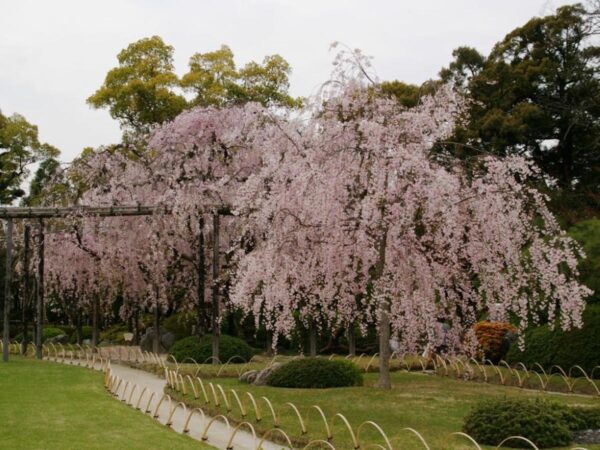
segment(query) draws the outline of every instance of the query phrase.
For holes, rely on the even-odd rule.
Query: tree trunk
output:
[[[389,366],[390,352],[390,345],[389,347],[390,336],[389,302],[386,300],[384,305],[382,307],[379,328],[379,375],[378,386],[387,389],[391,389],[391,382]]]
[[[77,344],[82,345],[83,339],[83,331],[82,318],[82,314],[81,310],[78,310],[76,314],[76,332]]]
[[[9,316],[12,297],[11,286],[12,288],[12,249],[13,227],[13,222],[11,218],[7,219],[6,240],[6,261],[4,307],[3,316],[3,361],[8,363],[9,357],[10,335],[10,329]]]
[[[219,282],[218,284],[219,273],[219,214],[215,213],[213,216],[213,250],[212,273],[213,276],[212,297],[212,360],[213,364],[220,364],[219,355],[220,322],[219,317]]]
[[[37,359],[42,359],[43,357],[42,341],[44,316],[44,247],[45,243],[44,228],[44,223],[41,218],[39,222],[38,247],[38,261],[36,285],[36,307],[37,311],[36,318],[36,355]]]
[[[136,346],[139,345],[139,312],[136,307],[134,314],[133,321],[134,328],[133,326],[133,334],[134,334],[132,343]]]
[[[98,294],[95,294],[93,299],[92,312],[92,346],[93,352],[97,352],[97,347],[99,343],[99,299]]]
[[[23,262],[24,286],[24,290],[22,300],[22,329],[23,339],[21,347],[21,354],[24,355],[27,353],[28,341],[28,313],[30,301],[30,290],[29,267],[30,234],[30,227],[27,223],[24,228],[24,239]]]
[[[356,356],[356,344],[355,327],[355,323],[351,322],[348,327],[347,333],[348,347],[348,354],[351,356]]]
[[[273,346],[273,334],[270,330],[266,330],[266,355],[268,356],[272,356],[274,355]]]
[[[37,345],[37,288],[37,282],[36,277],[33,277],[33,290],[32,290],[34,297],[34,301],[31,306],[32,322],[32,343]]]
[[[197,311],[197,325],[196,334],[201,337],[206,332],[207,326],[205,318],[206,317],[205,292],[205,280],[206,276],[205,271],[205,252],[204,248],[205,244],[204,239],[204,219],[202,216],[199,220],[198,249],[198,254],[197,275],[198,279],[197,288],[197,296],[198,300]]]
[[[385,389],[391,389],[391,381],[389,368],[390,346],[389,348],[390,332],[390,321],[389,317],[390,307],[389,299],[382,299],[380,307],[379,342],[379,375],[378,386]],[[386,257],[387,237],[387,229],[385,226],[379,244],[379,256],[376,267],[376,278],[380,278],[384,273]]]
[[[309,327],[309,354],[312,358],[317,356],[317,329],[314,323],[315,322],[311,320]]]
[[[153,352],[158,354],[160,351],[160,311],[157,303],[154,310],[154,323],[153,328],[154,332],[153,345]]]

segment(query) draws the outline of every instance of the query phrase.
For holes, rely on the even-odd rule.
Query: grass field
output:
[[[262,421],[256,426],[264,431],[273,427],[273,420],[266,403],[260,397],[265,396],[272,402],[274,409],[280,420],[281,429],[296,437],[299,445],[311,439],[323,439],[326,435],[323,423],[315,409],[310,410],[311,405],[321,406],[329,422],[337,412],[346,416],[355,431],[362,422],[371,420],[380,425],[390,438],[395,448],[408,449],[425,449],[424,445],[411,433],[401,429],[408,427],[418,430],[424,437],[432,449],[440,450],[453,449],[474,449],[475,445],[449,433],[461,430],[464,417],[473,405],[482,399],[497,396],[543,396],[562,403],[600,406],[600,399],[587,396],[570,396],[562,394],[548,394],[489,384],[470,382],[419,373],[394,372],[392,376],[394,387],[390,392],[375,388],[377,374],[365,374],[365,387],[313,390],[302,390],[252,386],[240,382],[235,378],[220,378],[204,380],[222,386],[227,393],[233,387],[249,410],[246,419],[254,423],[254,413],[245,391],[251,392],[256,399],[263,416]],[[338,419],[332,427],[334,437],[332,443],[338,448],[352,449],[351,440],[342,422]],[[286,402],[295,403],[304,419],[309,414],[307,423],[308,435],[302,436],[298,418]],[[360,438],[365,443],[384,443],[374,429],[365,427]],[[240,410],[230,392],[229,396],[232,408],[228,416],[241,420]],[[193,401],[193,396],[187,395],[186,401],[206,409],[203,401]],[[585,445],[590,450],[600,450],[600,445]],[[207,408],[215,413],[214,405]],[[221,406],[220,412],[225,412],[225,407]]]
[[[104,389],[101,373],[81,368],[11,356],[10,363],[0,363],[0,449],[78,449],[184,449],[213,448],[168,429],[152,419],[112,398]]]

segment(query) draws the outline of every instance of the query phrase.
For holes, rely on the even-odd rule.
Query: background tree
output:
[[[559,188],[562,195],[585,195],[597,212],[599,203],[597,193],[600,186],[600,83],[598,68],[600,49],[590,38],[598,31],[593,18],[582,5],[577,4],[559,8],[554,15],[533,19],[510,33],[500,42],[496,44],[487,59],[471,48],[461,47],[453,53],[455,60],[441,72],[442,80],[453,82],[472,98],[464,122],[450,140],[462,144],[450,148],[456,154],[469,156],[481,150],[499,155],[522,155],[531,157],[542,170],[541,174],[545,185]],[[549,175],[559,186],[554,186],[545,175]]]
[[[533,166],[520,156],[480,158],[477,170],[467,170],[459,159],[446,160],[443,165],[431,156],[432,145],[450,135],[462,100],[447,88],[439,89],[434,96],[424,96],[417,107],[407,109],[368,90],[364,79],[341,78],[329,84],[340,88],[314,114],[300,123],[280,118],[262,134],[263,167],[238,194],[239,210],[248,212],[248,226],[256,235],[254,250],[241,256],[231,301],[248,312],[259,313],[273,332],[288,335],[296,325],[292,312],[299,311],[304,319],[320,319],[330,327],[337,322],[377,324],[380,340],[379,386],[389,388],[390,333],[397,335],[402,351],[416,352],[428,346],[444,352],[471,352],[475,346],[472,326],[483,313],[497,320],[515,319],[521,330],[542,317],[560,318],[561,327],[581,326],[581,312],[589,290],[577,281],[577,258],[581,248],[561,231],[539,192],[523,182],[536,172]],[[359,55],[346,61],[360,61]]]
[[[41,162],[33,177],[30,182],[28,195],[23,199],[22,204],[25,206],[35,206],[43,203],[50,204],[57,204],[56,197],[61,195],[64,190],[64,186],[55,182],[55,178],[59,173],[60,163],[55,157],[50,157]],[[51,190],[46,189],[51,186]]]
[[[223,45],[219,50],[205,53],[197,53],[190,58],[189,66],[190,70],[182,77],[181,84],[184,89],[195,94],[192,104],[205,106],[212,105],[222,106],[233,103],[254,102],[260,103],[264,106],[272,105],[290,107],[296,107],[301,105],[301,100],[292,98],[288,93],[289,87],[289,76],[291,69],[288,62],[282,57],[278,55],[265,56],[262,64],[252,61],[237,71],[233,57],[233,53],[229,47]]]
[[[224,105],[232,99],[233,94],[239,75],[236,69],[232,51],[228,46],[222,45],[220,49],[212,52],[194,54],[189,61],[189,72],[184,75],[181,80],[182,87],[187,91],[195,95],[192,104],[204,106],[213,105]]]
[[[185,108],[186,104],[185,98],[174,90],[179,84],[179,79],[174,72],[173,61],[173,47],[165,44],[158,35],[138,40],[120,52],[117,57],[119,65],[109,71],[102,86],[91,96],[86,101],[95,108],[108,108],[112,117],[118,120],[125,131],[142,132],[148,131],[151,125],[169,120],[176,116]]]
[[[37,126],[30,123],[21,115],[17,114],[7,117],[0,112],[0,204],[9,204],[16,198],[22,197],[25,193],[21,187],[23,182],[29,173],[29,168],[33,163],[58,156],[59,150],[48,144],[39,141]]]

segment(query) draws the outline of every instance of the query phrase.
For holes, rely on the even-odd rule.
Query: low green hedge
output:
[[[572,440],[572,431],[600,428],[600,408],[571,407],[554,402],[538,399],[505,399],[489,399],[477,405],[466,417],[464,422],[463,431],[482,444],[497,446],[505,439],[511,436],[519,436],[529,439],[539,448],[559,447],[568,445]],[[509,447],[523,448],[525,443],[521,440],[510,440],[502,445]]]
[[[212,355],[212,335],[207,335],[200,338],[193,336],[182,339],[176,342],[170,350],[171,355],[178,361],[182,362],[187,358],[191,358],[200,363],[209,363]],[[227,335],[221,335],[219,348],[220,360],[224,363],[232,359],[230,363],[244,363],[249,361],[253,355],[253,350],[246,342],[241,339]]]
[[[267,379],[267,385],[278,387],[301,388],[323,388],[357,386],[361,386],[363,382],[362,374],[358,367],[352,362],[344,360],[330,360],[322,358],[304,358],[291,361],[274,370]]]
[[[573,329],[566,332],[559,329],[552,330],[546,325],[530,329],[525,332],[525,348],[522,352],[518,347],[518,343],[514,341],[505,359],[511,364],[522,362],[529,367],[538,362],[545,369],[549,369],[554,365],[558,365],[568,372],[569,368],[579,364],[590,376],[593,368],[600,364],[600,305],[588,305],[583,315],[584,326],[580,329]],[[573,375],[578,376],[577,371]]]

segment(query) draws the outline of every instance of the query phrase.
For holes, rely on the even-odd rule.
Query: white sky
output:
[[[369,1],[347,0],[106,0],[99,1],[66,0],[0,0],[0,109],[5,115],[19,112],[39,127],[41,139],[62,149],[62,161],[69,161],[85,147],[118,142],[121,132],[106,110],[92,110],[84,101],[101,85],[108,70],[117,65],[116,54],[130,43],[142,37],[158,35],[175,48],[176,71],[181,75],[186,72],[188,59],[193,53],[211,51],[223,44],[231,46],[238,66],[274,53],[280,53],[292,66],[291,93],[296,96],[309,96],[329,76],[332,58],[328,46],[334,41],[340,41],[374,57],[374,67],[381,80],[394,79],[418,83],[435,76],[441,67],[448,64],[453,49],[461,45],[471,45],[485,53],[512,29],[523,24],[532,16],[547,14],[556,6],[575,2],[556,0],[373,0]]]

